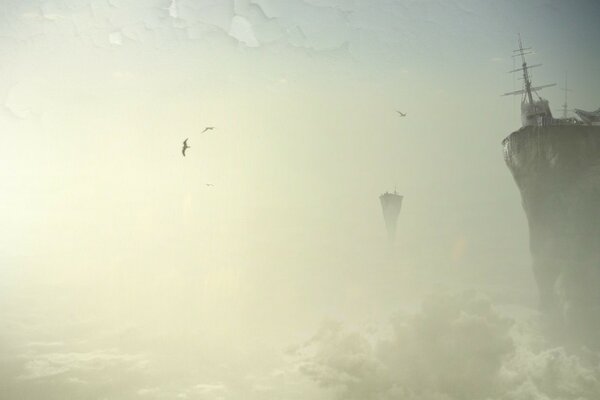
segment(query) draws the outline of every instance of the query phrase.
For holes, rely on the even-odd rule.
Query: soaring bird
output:
[[[205,127],[205,129],[200,133],[204,133],[208,131],[216,129],[214,128],[216,127],[208,126],[210,127]]]
[[[187,149],[191,147],[187,145],[187,142],[189,138],[186,138],[183,142],[182,153],[185,158],[185,153]]]
[[[402,113],[402,112],[397,110],[397,113],[399,113],[401,117],[406,117],[407,114],[406,113]]]
[[[211,183],[206,183],[204,184],[208,187],[212,187],[215,185]]]

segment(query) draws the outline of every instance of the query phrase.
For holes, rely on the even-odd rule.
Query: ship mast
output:
[[[518,39],[519,48],[513,51],[513,59],[520,58],[522,63],[521,68],[514,69],[508,73],[522,72],[523,89],[506,93],[503,96],[514,95],[522,95],[521,110],[521,119],[523,127],[530,126],[545,126],[557,124],[557,120],[554,119],[550,110],[548,101],[542,98],[539,94],[539,90],[549,87],[555,86],[556,84],[549,84],[538,86],[533,86],[530,72],[531,68],[538,67],[543,64],[528,65],[525,55],[534,53],[530,47],[524,48],[520,33]],[[534,93],[537,99],[532,98]]]
[[[573,91],[570,89],[568,89],[568,74],[569,73],[565,72],[565,87],[560,89],[565,92],[564,99],[564,103],[562,108],[563,110],[563,117],[564,119],[568,118],[568,111],[570,111],[568,108],[568,92]]]
[[[527,63],[525,57],[526,53],[527,54],[533,53],[531,47],[527,48],[523,48],[522,39],[519,33],[519,49],[514,51],[516,54],[513,56],[520,56],[522,61],[522,65],[523,77],[525,88],[525,92],[530,104],[533,104],[533,98],[531,88],[531,80],[529,74]],[[517,69],[512,72],[518,71]]]
[[[503,96],[525,94],[524,103],[526,99],[529,104],[534,105],[533,92],[539,97],[537,93],[540,90],[544,88],[555,86],[557,84],[550,84],[533,87],[531,80],[530,69],[541,66],[541,64],[528,65],[524,56],[528,54],[534,54],[531,47],[524,48],[520,34],[519,35],[519,47],[517,50],[513,50],[513,58],[520,57],[522,62],[522,67],[508,72],[510,73],[514,73],[522,71],[523,75],[524,87],[523,89],[503,94]]]

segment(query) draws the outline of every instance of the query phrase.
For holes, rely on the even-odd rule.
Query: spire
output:
[[[396,233],[396,227],[402,204],[403,196],[397,194],[396,189],[395,189],[393,194],[388,192],[385,193],[379,196],[382,208],[384,219],[385,224],[388,235],[389,242],[392,243],[394,242]]]

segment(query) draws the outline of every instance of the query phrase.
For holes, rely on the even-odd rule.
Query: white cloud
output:
[[[246,18],[237,15],[232,18],[231,27],[229,33],[232,37],[243,43],[249,47],[256,47],[261,46],[257,39],[254,33],[252,25]]]
[[[178,18],[178,11],[177,4],[177,0],[172,0],[170,5],[168,8],[168,10],[170,17],[174,18]]]
[[[109,42],[114,45],[119,45],[119,46],[123,44],[123,40],[122,35],[120,32],[113,32],[109,34]]]
[[[147,363],[142,357],[133,355],[123,354],[113,350],[105,351],[97,350],[99,351],[83,352],[51,353],[39,354],[29,354],[22,356],[27,360],[24,365],[25,373],[19,378],[29,380],[51,377],[69,372],[81,372],[97,370],[110,369],[121,366],[135,369],[144,367]]]
[[[346,329],[342,325],[330,322],[324,325],[314,338],[296,350],[301,371],[322,387],[335,388],[343,399],[420,399],[453,400],[470,399],[511,400],[542,399],[591,400],[600,397],[600,373],[597,354],[570,354],[563,348],[548,348],[548,344],[534,325],[515,322],[500,315],[487,300],[471,295],[431,297],[424,302],[421,312],[413,316],[398,318],[394,321],[394,334],[387,339],[371,340],[364,334]]]

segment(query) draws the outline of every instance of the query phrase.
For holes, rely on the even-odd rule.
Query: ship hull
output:
[[[533,269],[539,291],[541,309],[562,327],[562,331],[569,337],[581,339],[587,344],[597,347],[600,341],[597,334],[600,330],[600,127],[580,125],[539,127],[529,126],[512,133],[503,142],[505,160],[521,193],[522,204],[528,220]]]

